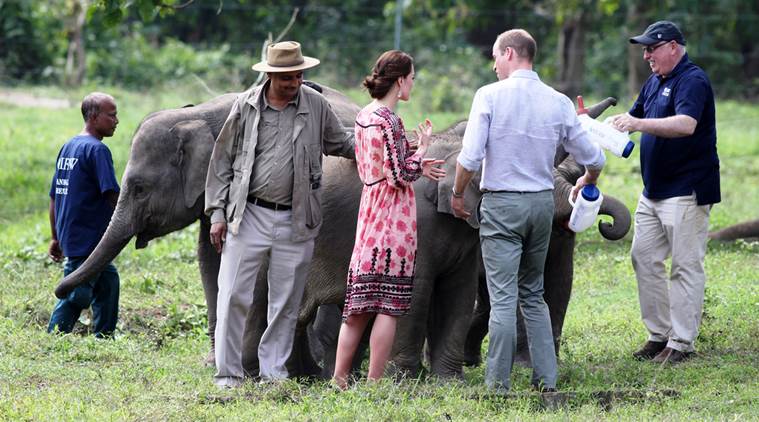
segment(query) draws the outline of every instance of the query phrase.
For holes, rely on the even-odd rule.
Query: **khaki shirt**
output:
[[[254,196],[270,202],[285,205],[292,205],[292,194],[294,170],[293,163],[293,147],[292,136],[299,96],[287,103],[285,107],[280,110],[273,108],[269,103],[265,95],[261,95],[260,121],[258,127],[258,140],[255,150],[256,157],[253,166],[253,172],[249,190],[249,196]],[[263,90],[270,84],[267,80]]]
[[[344,128],[324,96],[303,84],[300,89],[298,104],[292,135],[293,149],[293,176],[292,207],[293,241],[303,241],[315,238],[322,223],[321,199],[322,154],[343,156],[355,160],[353,128]],[[260,95],[264,92],[261,85],[240,94],[235,102],[215,142],[207,174],[205,197],[205,213],[211,217],[211,223],[226,222],[230,233],[237,234],[247,201],[258,138],[258,128],[261,117]]]

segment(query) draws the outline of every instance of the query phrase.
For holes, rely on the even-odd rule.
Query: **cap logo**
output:
[[[662,36],[661,34],[657,34],[657,36],[660,40]]]

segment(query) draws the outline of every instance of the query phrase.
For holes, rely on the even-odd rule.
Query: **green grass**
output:
[[[483,367],[466,369],[464,382],[448,382],[432,379],[406,380],[398,384],[387,381],[372,385],[361,383],[346,393],[337,393],[323,382],[288,382],[275,385],[250,384],[239,390],[218,392],[211,383],[213,370],[200,365],[208,347],[205,333],[205,306],[194,255],[197,225],[158,240],[142,251],[127,247],[116,261],[122,280],[119,334],[114,341],[97,341],[84,334],[89,321],[86,312],[74,335],[52,336],[44,333],[55,299],[52,292],[61,275],[61,267],[46,258],[49,230],[46,213],[51,172],[59,146],[82,127],[78,109],[49,110],[16,107],[0,105],[0,152],[5,166],[0,167],[0,302],[0,420],[405,420],[662,420],[759,420],[757,400],[759,365],[759,243],[709,244],[706,266],[709,277],[697,358],[674,369],[631,360],[630,353],[645,340],[645,331],[640,321],[636,285],[629,258],[630,235],[618,242],[603,241],[595,231],[579,234],[575,258],[575,284],[564,330],[560,360],[560,389],[572,393],[565,408],[545,411],[537,395],[529,393],[529,370],[516,366],[513,377],[515,394],[508,398],[491,397],[483,385]],[[758,216],[759,196],[759,106],[730,102],[718,103],[719,152],[722,164],[723,201],[712,210],[711,227],[716,229]],[[121,123],[113,139],[108,139],[119,179],[127,158],[130,139],[141,118],[150,111],[203,101],[203,92],[195,90],[142,93],[111,90],[117,98]],[[637,152],[628,160],[611,157],[600,183],[601,189],[634,209],[641,187]],[[412,100],[398,109],[409,129],[425,116],[424,106]],[[73,92],[34,87],[35,94],[78,99],[86,90]],[[465,116],[446,113],[431,116],[438,130]],[[608,404],[597,398],[597,391],[618,390],[623,397]],[[352,89],[351,96],[362,105],[369,100],[366,93]]]

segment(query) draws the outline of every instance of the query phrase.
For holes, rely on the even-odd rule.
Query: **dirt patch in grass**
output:
[[[32,94],[21,92],[0,90],[0,102],[22,107],[32,107],[52,109],[56,109],[69,108],[73,106],[72,102],[67,99],[49,98],[36,96]]]

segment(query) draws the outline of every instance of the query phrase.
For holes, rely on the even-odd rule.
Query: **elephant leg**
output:
[[[331,321],[336,317],[328,312],[322,312],[319,306],[313,301],[304,301],[301,305],[295,331],[295,336],[293,346],[287,365],[289,375],[293,377],[314,377],[325,376],[321,369],[316,362],[324,355],[324,343],[329,341],[331,325]],[[326,340],[321,340],[322,336]],[[338,314],[336,318],[340,319]]]
[[[312,324],[310,324],[307,332],[311,353],[316,362],[321,362],[321,376],[326,379],[332,376],[334,372],[336,343],[338,339],[341,321],[341,311],[339,305],[330,304],[319,306]]]
[[[215,340],[214,336],[216,323],[216,309],[218,290],[218,275],[220,264],[221,256],[213,247],[210,242],[209,234],[210,230],[210,222],[208,217],[203,216],[200,220],[198,247],[198,259],[199,267],[207,308],[208,334],[210,339],[211,347],[208,355],[205,360],[206,365],[215,366]]]
[[[313,355],[315,342],[310,333],[313,324],[303,326],[299,322],[296,326],[293,347],[289,358],[287,362],[287,369],[290,377],[308,377],[310,378],[323,376],[322,369],[317,363]]]
[[[544,280],[544,299],[549,309],[550,314],[556,354],[558,357],[564,320],[570,299],[573,281],[573,259],[575,243],[575,234],[566,230],[554,226],[552,234],[546,262]]]
[[[398,320],[393,348],[391,352],[392,370],[396,371],[398,375],[417,376],[422,368],[422,354],[427,331],[428,319],[434,281],[431,275],[420,272],[415,277],[411,304],[409,312]],[[421,264],[416,268],[425,268]]]
[[[268,284],[266,275],[268,272],[268,262],[264,263],[259,271],[254,289],[253,302],[247,314],[242,346],[242,363],[245,374],[250,377],[257,377],[259,373],[258,347],[262,336],[267,327]]]
[[[436,284],[430,321],[431,325],[428,331],[428,343],[430,355],[430,369],[435,376],[463,378],[463,358],[464,346],[471,324],[477,288],[477,268],[461,266],[456,271],[447,275]],[[476,262],[476,259],[467,259],[463,262]]]
[[[487,282],[483,268],[478,274],[477,291],[477,298],[473,316],[464,347],[464,365],[476,367],[480,365],[482,361],[482,342],[488,333],[488,329],[490,310],[489,294],[487,288]]]

